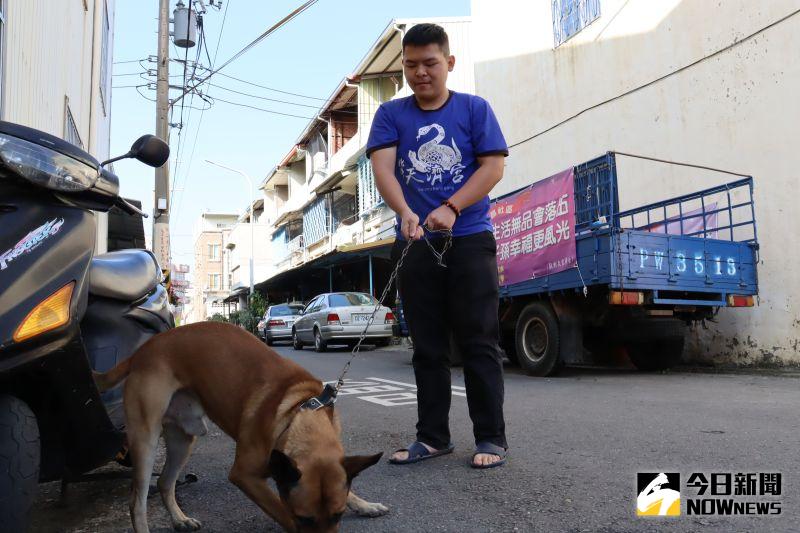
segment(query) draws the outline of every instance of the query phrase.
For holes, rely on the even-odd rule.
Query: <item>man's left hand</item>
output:
[[[456,215],[450,208],[445,205],[442,205],[429,214],[424,223],[429,230],[451,230],[456,220]]]

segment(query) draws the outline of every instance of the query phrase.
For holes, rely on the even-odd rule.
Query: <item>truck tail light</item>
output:
[[[611,305],[644,305],[644,293],[636,291],[611,291],[609,297],[609,301]]]
[[[395,318],[394,314],[391,312],[387,312],[385,316],[385,324],[394,324]]]
[[[329,313],[327,316],[327,324],[330,325],[339,325],[341,324],[339,315],[336,313]]]
[[[727,295],[727,303],[729,307],[752,307],[754,304],[754,300],[753,296],[737,295]]]
[[[70,282],[45,299],[32,310],[14,332],[13,337],[14,342],[20,342],[64,325],[69,322],[70,314],[70,304],[75,282]]]

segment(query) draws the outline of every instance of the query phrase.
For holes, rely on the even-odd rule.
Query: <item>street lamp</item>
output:
[[[210,160],[206,159],[207,163],[211,164],[241,175],[247,180],[249,187],[249,196],[251,197],[250,212],[250,235],[251,239],[250,248],[249,266],[250,286],[249,285],[250,294],[248,300],[248,310],[250,307],[250,302],[254,293],[254,273],[253,269],[254,245],[254,223],[255,225],[254,214],[255,197],[254,190],[253,181],[246,173],[215,162]]]

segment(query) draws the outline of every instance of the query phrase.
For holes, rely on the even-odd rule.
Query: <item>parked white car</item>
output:
[[[324,352],[329,344],[355,345],[369,320],[378,302],[370,294],[351,292],[337,292],[318,295],[309,302],[300,317],[295,321],[292,331],[293,347],[299,351],[304,345],[313,344],[317,352]],[[365,336],[365,343],[380,346],[387,346],[391,340],[395,318],[390,308],[381,305],[375,313],[375,317]]]
[[[267,345],[272,346],[276,340],[292,340],[292,327],[294,323],[301,315],[304,307],[301,303],[288,303],[270,306],[266,311],[262,320],[259,324],[260,332]]]

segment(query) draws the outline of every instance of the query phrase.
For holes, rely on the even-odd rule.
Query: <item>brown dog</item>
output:
[[[135,533],[147,533],[147,495],[159,437],[163,433],[166,444],[166,461],[157,485],[176,531],[194,531],[201,527],[200,522],[185,515],[175,501],[175,484],[197,437],[207,432],[204,414],[236,441],[236,456],[228,478],[264,511],[288,531],[337,531],[340,519],[347,506],[362,516],[379,516],[389,511],[384,505],[364,501],[350,491],[351,481],[358,473],[377,462],[382,455],[345,457],[340,440],[340,427],[332,406],[316,410],[299,409],[304,401],[321,393],[322,383],[297,364],[281,357],[254,336],[231,324],[207,322],[180,327],[153,337],[130,358],[95,378],[100,389],[107,390],[127,378],[124,395],[128,442],[134,471],[130,510]],[[267,477],[275,479],[279,497],[267,485]]]

